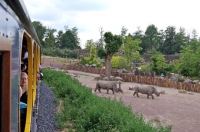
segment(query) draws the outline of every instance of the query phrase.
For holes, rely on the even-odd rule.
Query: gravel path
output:
[[[40,93],[39,102],[39,108],[37,122],[37,132],[55,132],[56,128],[56,121],[55,117],[56,113],[56,105],[54,101],[55,97],[54,93],[53,92],[47,85],[42,82],[41,81],[39,89]]]

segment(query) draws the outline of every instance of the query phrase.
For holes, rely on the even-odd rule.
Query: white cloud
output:
[[[99,28],[103,27],[104,31],[110,31],[116,34],[120,34],[122,26],[124,26],[128,29],[128,33],[132,33],[136,31],[138,26],[144,31],[148,25],[153,24],[159,29],[165,30],[167,26],[174,26],[178,29],[183,26],[189,33],[193,29],[200,31],[198,19],[198,12],[200,12],[199,3],[197,0],[161,0],[97,0],[78,0],[74,1],[68,0],[24,0],[28,11],[31,18],[33,20],[41,21],[45,26],[49,26],[58,30],[63,30],[66,25],[70,28],[77,27],[81,41],[81,46],[83,47],[87,39],[92,39],[95,41],[100,38]]]

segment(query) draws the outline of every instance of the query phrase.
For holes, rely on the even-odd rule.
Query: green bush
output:
[[[55,88],[53,90],[56,96],[56,100],[60,99],[63,100],[63,108],[61,112],[57,114],[58,125],[59,129],[66,127],[71,127],[68,129],[72,129],[79,132],[137,132],[168,132],[172,129],[169,126],[165,128],[161,126],[153,127],[152,122],[145,123],[144,119],[141,115],[133,114],[131,108],[124,105],[122,101],[113,100],[99,97],[95,95],[86,87],[81,85],[77,80],[73,79],[68,75],[64,73],[56,71],[49,69],[43,69],[44,77],[44,82],[50,86]],[[70,123],[71,125],[66,125]]]
[[[130,67],[127,63],[126,59],[124,57],[120,57],[119,64],[119,68],[121,69],[126,68],[124,69],[129,69]]]
[[[63,49],[57,48],[54,49],[50,48],[42,48],[42,54],[45,55],[56,57],[56,56],[64,58],[68,57],[66,58],[77,58],[78,55],[76,50]]]
[[[114,68],[119,68],[119,62],[121,57],[119,56],[113,56],[111,60],[111,67]]]

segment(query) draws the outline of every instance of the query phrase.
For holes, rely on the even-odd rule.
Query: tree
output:
[[[59,42],[60,40],[60,48],[67,48],[72,50],[75,49],[80,49],[79,42],[79,40],[77,30],[79,30],[75,27],[71,29],[68,29],[67,25],[66,27],[65,25],[65,30],[66,30],[62,35],[62,37],[61,35]]]
[[[54,48],[62,46],[61,45],[61,38],[63,34],[63,31],[61,30],[59,31],[58,32],[58,33],[55,39],[56,40]]]
[[[128,29],[123,26],[121,30],[121,34],[123,43],[124,44],[125,37],[128,30]]]
[[[56,29],[53,29],[49,28],[46,30],[45,39],[45,43],[44,47],[49,48],[54,48],[55,43],[55,39],[54,34],[56,31]]]
[[[139,61],[141,59],[140,56],[139,52],[142,48],[138,45],[142,42],[141,41],[140,39],[133,40],[132,37],[128,36],[126,36],[125,39],[124,47],[125,55],[127,62],[128,66],[130,66],[131,61]]]
[[[187,44],[187,37],[185,35],[185,29],[184,28],[180,28],[179,31],[175,36],[175,43],[173,48],[173,52],[176,53],[180,53],[181,47],[181,45],[184,46],[188,45]]]
[[[174,54],[175,53],[175,49],[174,49],[176,42],[175,44],[175,40],[176,28],[173,26],[168,26],[166,30],[165,31],[165,39],[164,44],[162,48],[163,49],[162,53],[167,54]]]
[[[159,52],[158,52],[149,59],[151,60],[150,65],[151,69],[157,73],[157,74],[161,74],[160,73],[164,71],[162,71],[165,67],[165,58],[163,54]]]
[[[154,49],[158,49],[158,45],[157,36],[158,34],[157,27],[154,26],[156,25],[151,24],[153,25],[149,25],[146,30],[145,33],[146,42],[146,46],[148,49],[148,50],[152,51],[153,47]]]
[[[99,30],[100,34],[100,37],[99,42],[97,46],[97,48],[103,47],[104,45],[104,39],[103,32],[104,34],[103,28],[102,26]]]
[[[110,76],[111,74],[111,67],[110,63],[113,55],[114,55],[115,52],[119,52],[118,51],[122,44],[122,39],[120,35],[114,35],[110,32],[106,32],[104,35],[104,40],[106,44],[105,47],[105,49],[101,48],[98,49],[97,53],[100,58],[105,58],[105,74],[106,76]]]
[[[93,45],[95,48],[95,42],[94,44],[93,39],[89,39],[91,40],[87,40],[85,46],[86,49],[90,50],[90,49]]]
[[[45,44],[43,40],[44,38],[44,36],[46,32],[46,27],[44,26],[43,25],[40,21],[33,21],[32,23],[35,29],[40,42],[43,47]]]

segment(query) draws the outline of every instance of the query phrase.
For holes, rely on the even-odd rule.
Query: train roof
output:
[[[25,5],[23,1],[24,0],[5,0],[5,1],[17,16],[21,22],[26,31],[30,34],[35,41],[40,45],[40,41],[39,40],[36,32],[33,26],[27,10]]]

